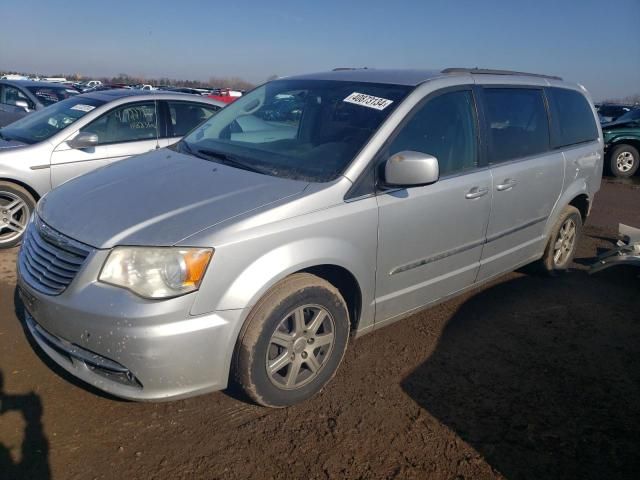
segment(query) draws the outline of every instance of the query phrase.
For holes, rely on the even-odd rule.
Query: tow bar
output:
[[[623,224],[619,224],[619,239],[616,247],[600,255],[594,264],[590,266],[589,274],[592,274],[615,265],[634,265],[640,267],[640,229],[631,227]]]

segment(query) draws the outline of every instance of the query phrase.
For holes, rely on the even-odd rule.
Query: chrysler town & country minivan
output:
[[[226,388],[230,382],[240,385],[255,402],[279,408],[305,400],[320,390],[335,374],[351,337],[364,334],[534,261],[549,273],[564,271],[572,261],[579,235],[601,181],[604,145],[596,113],[585,89],[555,77],[489,70],[401,71],[354,69],[279,79],[260,86],[207,120],[175,145],[119,162],[69,181],[41,199],[28,226],[18,260],[19,282],[28,329],[44,352],[73,375],[116,396],[138,400],[174,399]]]

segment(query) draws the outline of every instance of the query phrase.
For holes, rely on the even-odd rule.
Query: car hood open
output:
[[[308,182],[285,179],[254,173],[164,149],[112,164],[72,180],[49,193],[38,203],[38,214],[45,223],[71,238],[97,248],[108,248],[118,245],[170,246],[199,231],[239,215],[301,192],[306,188]]]

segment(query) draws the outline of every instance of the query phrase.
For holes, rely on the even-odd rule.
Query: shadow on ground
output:
[[[19,479],[46,479],[50,478],[48,441],[44,433],[42,422],[43,407],[40,397],[33,392],[21,395],[11,395],[4,392],[3,374],[0,370],[0,425],[2,421],[2,417],[9,412],[15,411],[22,415],[25,423],[20,459],[16,461],[11,455],[9,447],[0,442],[0,478],[8,480]]]
[[[577,270],[556,279],[522,276],[480,292],[464,303],[448,323],[433,354],[403,381],[402,387],[417,403],[485,457],[489,464],[508,479],[637,478],[640,471],[640,283],[637,269],[619,267],[593,276]]]

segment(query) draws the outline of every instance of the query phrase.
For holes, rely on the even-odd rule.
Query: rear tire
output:
[[[542,271],[551,276],[557,275],[567,270],[574,258],[578,243],[582,230],[582,218],[579,210],[575,207],[568,205],[563,210],[560,216],[552,228],[544,254],[538,264]]]
[[[12,248],[21,242],[30,217],[35,208],[36,202],[32,195],[23,187],[12,182],[0,181],[0,249]]]
[[[289,406],[308,399],[317,393],[333,378],[344,355],[348,341],[350,324],[346,304],[339,292],[333,285],[314,275],[306,273],[298,273],[286,278],[267,292],[250,313],[237,345],[234,379],[252,400],[264,406],[279,408]]]
[[[624,144],[620,144],[613,149],[610,156],[609,163],[611,172],[615,177],[626,178],[633,176],[637,171],[640,164],[640,155],[637,149],[630,145]]]

